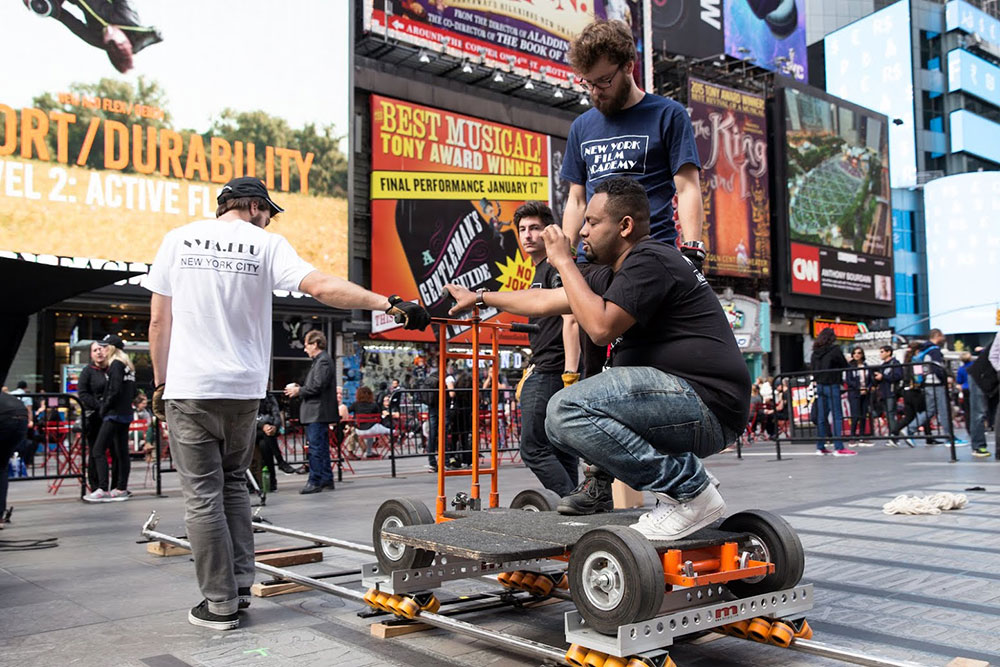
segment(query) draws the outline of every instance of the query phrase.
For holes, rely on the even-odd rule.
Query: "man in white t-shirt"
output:
[[[252,455],[257,407],[267,388],[272,332],[272,291],[276,289],[303,292],[332,307],[386,311],[409,329],[425,329],[431,319],[424,307],[393,296],[388,298],[319,271],[300,258],[287,240],[264,229],[281,210],[270,198],[265,187],[254,177],[232,179],[218,195],[217,219],[192,222],[166,234],[144,284],[151,292],[150,348],[156,386],[153,411],[170,426],[172,456],[178,470],[186,505],[185,522],[194,557],[198,584],[205,599],[188,613],[190,623],[218,630],[235,629],[239,623],[237,609],[249,606],[249,590],[254,578],[254,547],[249,498],[244,477]]]

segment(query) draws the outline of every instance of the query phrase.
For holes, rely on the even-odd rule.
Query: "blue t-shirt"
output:
[[[626,175],[635,179],[645,187],[651,206],[651,234],[655,239],[674,245],[677,234],[673,220],[672,200],[676,190],[672,178],[682,166],[689,163],[701,168],[689,115],[682,105],[671,99],[647,93],[640,102],[608,118],[594,107],[578,117],[571,126],[560,177],[576,184],[586,186],[586,199],[590,200],[595,188],[602,179],[614,175]]]

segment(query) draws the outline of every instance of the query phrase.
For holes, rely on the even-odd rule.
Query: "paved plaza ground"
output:
[[[158,531],[183,535],[183,508],[175,474],[164,474],[164,498],[142,487],[145,465],[137,461],[133,473],[135,498],[127,502],[90,505],[74,499],[68,486],[52,499],[42,482],[12,483],[13,523],[0,533],[0,540],[58,538],[58,547],[39,551],[0,551],[0,665],[66,665],[181,667],[185,665],[421,665],[468,666],[533,665],[539,663],[479,641],[435,629],[386,640],[370,637],[371,619],[357,616],[363,605],[314,591],[255,600],[236,631],[221,633],[189,625],[186,611],[200,599],[189,557],[154,557],[138,542],[140,527],[153,509],[162,517]],[[818,641],[858,651],[929,665],[945,665],[956,656],[1000,663],[1000,464],[992,458],[972,460],[968,447],[959,449],[959,463],[950,463],[945,447],[861,448],[858,457],[817,457],[810,446],[786,447],[786,461],[775,462],[772,444],[756,443],[741,461],[728,452],[706,461],[721,482],[729,513],[757,507],[782,514],[797,530],[808,554],[803,581],[815,584],[815,608],[807,615]],[[364,462],[332,492],[306,496],[296,493],[305,477],[279,474],[279,491],[269,497],[263,515],[276,525],[371,544],[371,520],[381,500],[414,495],[433,507],[436,477],[424,471],[425,459],[400,462],[400,476],[389,478],[387,461]],[[731,665],[835,665],[835,661],[725,637],[702,644],[677,644],[670,652],[679,667]],[[564,648],[563,615],[572,603],[562,602],[534,610],[511,609],[470,614],[463,620]],[[965,492],[971,500],[967,508],[934,516],[885,515],[880,508],[898,493]],[[352,569],[373,558],[328,547],[323,562],[295,567],[306,574]],[[536,486],[532,474],[521,465],[508,465],[501,472],[501,503],[521,489]],[[448,584],[441,597],[498,588],[474,579]],[[304,544],[278,535],[260,534],[257,549]],[[348,576],[334,581],[360,590],[359,576]],[[451,480],[450,493],[468,480]]]

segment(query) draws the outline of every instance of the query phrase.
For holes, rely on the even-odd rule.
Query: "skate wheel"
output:
[[[546,576],[538,576],[535,581],[532,592],[537,595],[544,596],[548,595],[553,590],[554,586],[552,579]]]
[[[511,572],[509,578],[510,586],[515,587],[520,587],[522,579],[524,578],[527,573],[525,571],[517,570],[519,571]]]
[[[375,603],[375,598],[377,597],[378,591],[377,589],[370,589],[364,594],[363,601],[370,606],[377,609],[377,605]]]
[[[762,643],[768,642],[768,638],[770,633],[771,623],[765,618],[758,617],[750,621],[747,632],[748,638],[754,641]]]
[[[506,587],[511,587],[510,581],[510,577],[511,573],[507,572],[503,572],[499,574],[498,573],[497,578],[499,583]]]
[[[398,595],[392,595],[386,600],[385,605],[387,610],[394,614],[399,614],[399,605],[403,600],[402,596]]]
[[[608,656],[604,663],[604,667],[627,667],[627,662],[626,658],[619,657],[613,656]]]
[[[440,610],[441,604],[440,600],[433,596],[426,604],[421,607],[421,610],[429,613],[436,614]]]
[[[777,621],[772,624],[768,637],[768,641],[772,644],[785,648],[789,647],[794,639],[794,631],[792,627],[786,623],[781,621]]]
[[[813,632],[807,621],[804,619],[801,620],[801,625],[798,625],[798,629],[794,632],[794,636],[797,638],[808,640],[812,638]]]
[[[383,611],[392,611],[387,607],[387,603],[391,596],[387,593],[381,591],[377,593],[374,599],[374,606]]]
[[[519,586],[521,589],[529,592],[533,592],[535,583],[537,576],[535,573],[526,573],[521,579]]]
[[[729,635],[729,628],[728,624],[726,625],[719,626],[712,628],[712,631],[724,635]]]
[[[420,607],[412,598],[403,598],[398,603],[395,608],[398,615],[400,615],[408,619],[413,619],[420,611]]]
[[[556,585],[556,587],[562,590],[567,590],[569,587],[569,581],[568,576],[564,573]]]
[[[726,626],[728,630],[728,634],[741,639],[748,639],[748,634],[750,621],[744,620],[729,624]]]
[[[583,664],[587,667],[603,667],[607,658],[607,654],[596,650],[592,650],[587,653]]]
[[[576,644],[572,644],[567,651],[565,657],[566,662],[575,667],[584,667],[585,663],[584,662],[589,651],[588,649]]]

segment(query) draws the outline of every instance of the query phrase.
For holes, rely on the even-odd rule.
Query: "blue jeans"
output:
[[[844,449],[843,441],[839,438],[842,434],[843,413],[840,395],[840,386],[836,384],[817,384],[817,398],[819,402],[817,427],[818,431],[817,450],[824,450],[826,439],[830,436],[828,419],[832,411],[833,419],[833,427],[834,445],[836,450]]]
[[[937,435],[950,436],[952,429],[950,413],[948,406],[947,390],[945,384],[932,384],[926,383],[923,388],[926,411],[918,413],[914,422],[907,429],[907,435],[915,434],[920,426],[925,426],[925,435]],[[938,429],[932,434],[929,424],[930,419],[936,416],[938,417]]]
[[[969,388],[969,419],[968,428],[972,449],[983,449],[987,447],[985,425],[989,408],[989,400],[985,393],[980,389],[975,380],[970,379]]]
[[[308,483],[316,486],[333,485],[333,476],[331,465],[329,439],[329,424],[324,422],[315,422],[305,425],[307,443],[309,451],[308,455],[309,467]]]
[[[522,460],[535,475],[543,486],[561,496],[569,495],[577,485],[579,461],[576,455],[553,447],[546,435],[545,426],[547,405],[552,397],[564,387],[560,373],[542,372],[535,371],[526,379],[522,388],[520,405],[522,425],[520,449]]]
[[[724,427],[685,380],[650,367],[615,367],[559,391],[548,402],[545,431],[553,446],[600,467],[635,489],[663,493],[683,502],[692,499],[707,487],[709,479],[699,458],[716,453],[735,440],[736,433]]]

